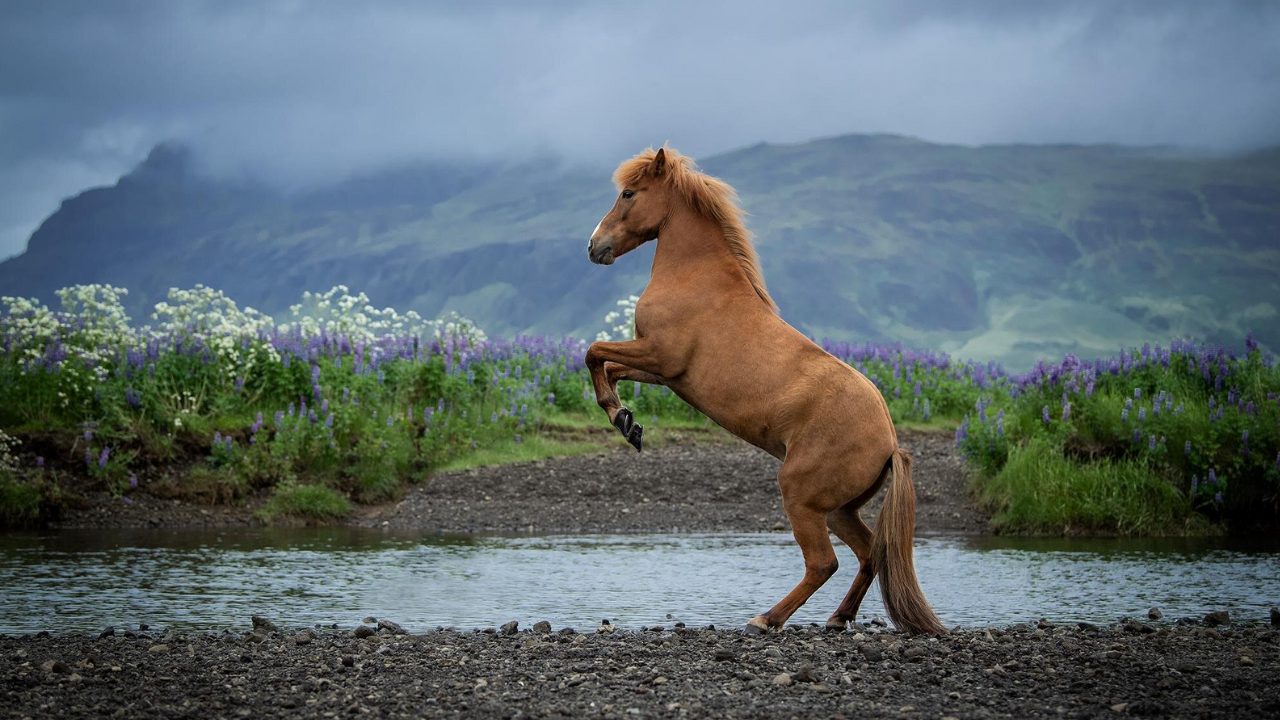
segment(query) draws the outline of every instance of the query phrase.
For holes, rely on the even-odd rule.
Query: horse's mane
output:
[[[747,276],[756,293],[775,314],[777,307],[767,291],[757,255],[752,243],[751,234],[743,224],[743,212],[738,204],[736,191],[727,183],[699,171],[692,159],[669,148],[664,148],[666,170],[662,176],[680,195],[694,211],[714,221],[720,226],[726,242]],[[619,188],[637,183],[647,172],[656,155],[656,149],[648,148],[629,160],[623,162],[614,174],[614,182]]]

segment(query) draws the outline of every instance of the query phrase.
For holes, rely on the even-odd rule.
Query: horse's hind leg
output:
[[[826,622],[826,628],[833,630],[843,630],[849,621],[855,620],[858,609],[877,571],[872,554],[872,531],[858,515],[857,508],[861,503],[855,500],[830,513],[827,520],[832,531],[853,550],[860,563],[860,568],[847,594],[836,610]]]
[[[752,619],[747,626],[747,631],[762,631],[783,626],[792,614],[812,596],[837,570],[838,563],[826,526],[826,512],[797,503],[788,503],[784,496],[787,513],[792,526],[794,536],[803,553],[805,570],[802,580],[777,604],[767,612]]]

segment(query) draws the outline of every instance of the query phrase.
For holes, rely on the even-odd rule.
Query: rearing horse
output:
[[[848,593],[827,622],[828,629],[843,629],[853,618],[873,578],[879,573],[885,608],[897,627],[910,633],[945,633],[917,583],[913,560],[915,504],[910,455],[898,445],[895,429],[881,394],[865,376],[825,351],[781,319],[768,293],[732,187],[697,170],[691,160],[668,148],[649,149],[621,164],[613,176],[620,193],[589,239],[590,261],[606,266],[646,241],[659,239],[649,283],[636,305],[634,341],[592,343],[585,357],[599,405],[637,451],[642,446],[642,431],[615,391],[619,379],[665,385],[716,423],[783,461],[777,479],[784,506],[805,561],[804,579],[773,608],[747,622],[751,632],[778,628],[836,572],[838,564],[827,527],[852,549],[861,565]],[[857,511],[893,476],[874,533],[860,518]]]

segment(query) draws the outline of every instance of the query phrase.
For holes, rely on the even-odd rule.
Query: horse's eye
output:
[[[622,190],[622,197],[625,199],[630,199],[634,194],[633,190],[628,189]]]

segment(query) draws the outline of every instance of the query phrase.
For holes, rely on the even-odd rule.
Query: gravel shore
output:
[[[1042,623],[998,629],[957,631],[941,638],[908,637],[873,627],[837,634],[795,627],[760,637],[727,630],[675,628],[609,632],[508,626],[475,632],[436,631],[420,635],[399,634],[394,622],[353,629],[267,630],[190,635],[114,631],[110,636],[40,635],[0,638],[0,715],[7,717],[567,717],[852,718],[1117,717],[1128,716],[1258,718],[1280,715],[1280,629],[1262,623],[1210,626],[1132,621],[1101,627]]]

